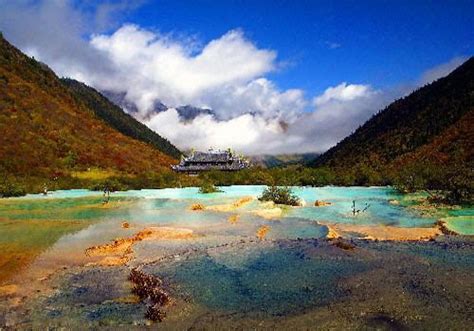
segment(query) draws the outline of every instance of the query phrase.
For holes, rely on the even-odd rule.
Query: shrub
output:
[[[103,191],[107,189],[112,192],[119,191],[124,191],[128,189],[128,187],[120,182],[119,179],[115,178],[111,178],[104,181],[102,181],[96,182],[89,187],[90,190],[95,191]]]
[[[199,189],[199,193],[206,194],[211,193],[222,192],[221,190],[212,183],[210,182],[203,182],[203,183]]]
[[[285,187],[269,186],[263,191],[261,196],[258,199],[261,201],[272,201],[277,204],[280,204],[294,206],[299,206],[300,202],[299,198],[295,195],[294,195],[290,187]]]
[[[3,197],[15,197],[22,196],[26,194],[26,191],[24,187],[16,183],[8,181],[3,182],[5,183],[0,184],[0,198]]]

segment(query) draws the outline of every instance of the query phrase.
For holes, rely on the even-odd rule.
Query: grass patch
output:
[[[111,177],[118,176],[119,174],[118,172],[113,170],[107,169],[93,168],[91,168],[85,171],[75,171],[71,172],[71,176],[79,179],[88,180],[100,180],[107,179]]]

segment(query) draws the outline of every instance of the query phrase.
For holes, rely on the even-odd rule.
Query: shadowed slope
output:
[[[317,166],[327,166],[344,168],[351,167],[361,163],[371,163],[387,164],[394,161],[398,162],[400,158],[409,159],[410,152],[418,158],[439,153],[445,154],[437,157],[446,160],[457,160],[462,163],[472,159],[472,133],[474,129],[472,119],[474,108],[474,58],[471,58],[447,76],[417,90],[406,97],[394,102],[385,109],[374,116],[352,134],[322,155],[313,164]],[[458,128],[462,129],[464,134],[460,136]],[[439,149],[441,140],[445,148]]]
[[[179,150],[166,139],[162,137],[142,123],[138,121],[133,117],[125,112],[119,107],[110,101],[95,89],[75,80],[64,78],[60,80],[69,87],[71,92],[75,95],[78,100],[85,102],[88,107],[93,110],[96,115],[109,125],[125,135],[150,144],[171,157],[179,158],[181,154]]]

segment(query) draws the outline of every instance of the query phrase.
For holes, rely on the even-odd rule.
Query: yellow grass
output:
[[[75,177],[80,179],[99,180],[106,179],[114,176],[118,176],[120,174],[119,173],[113,170],[108,169],[90,168],[89,170],[83,171],[73,171],[71,174],[72,177]]]

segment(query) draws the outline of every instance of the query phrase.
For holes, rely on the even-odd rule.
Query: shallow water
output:
[[[357,253],[334,247],[323,240],[328,233],[328,227],[317,222],[411,228],[432,228],[439,215],[412,208],[393,189],[382,187],[327,187],[317,188],[295,187],[294,192],[307,204],[303,207],[284,208],[280,216],[269,218],[260,217],[258,211],[267,208],[255,199],[261,194],[264,186],[222,186],[223,193],[199,194],[197,188],[128,191],[113,193],[108,204],[102,204],[102,193],[85,190],[52,191],[48,196],[34,195],[0,200],[0,248],[3,253],[0,259],[0,325],[21,325],[25,327],[58,326],[80,326],[81,322],[113,324],[147,323],[142,319],[146,306],[131,299],[130,286],[126,279],[130,268],[138,266],[144,270],[165,280],[176,303],[168,313],[168,325],[179,328],[187,326],[203,314],[225,314],[225,324],[230,316],[239,316],[240,321],[247,320],[250,328],[258,318],[272,321],[276,318],[284,318],[289,324],[292,317],[310,311],[324,315],[321,309],[345,300],[353,300],[343,283],[366,274],[383,265],[383,273],[391,268],[392,253],[402,251],[410,268],[418,268],[419,259],[438,263],[443,256],[459,256],[455,265],[462,277],[474,269],[471,249],[446,253],[444,246],[420,246],[416,243],[408,249],[395,243],[386,250],[378,246],[357,248]],[[144,240],[133,245],[133,257],[125,266],[103,267],[97,265],[98,259],[84,253],[90,246],[107,244],[116,238],[129,238],[139,231],[150,227],[185,228],[193,231],[193,237],[188,239]],[[449,228],[461,234],[473,235],[473,209],[466,208],[441,212]],[[193,211],[189,207],[196,202],[208,207],[214,206],[216,210]],[[228,207],[243,197],[255,198],[239,207]],[[315,199],[330,202],[331,206],[313,207]],[[99,280],[111,289],[106,293],[96,285]],[[353,200],[358,210],[367,209],[354,216],[351,211]],[[261,241],[256,237],[263,227],[266,231]],[[49,307],[45,311],[32,313],[35,307]],[[2,287],[9,289],[2,303]],[[131,227],[123,229],[122,222],[127,222]],[[13,303],[17,306],[13,311],[7,308]]]

